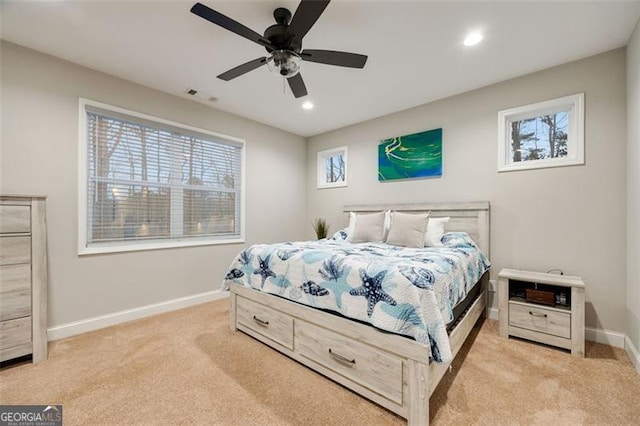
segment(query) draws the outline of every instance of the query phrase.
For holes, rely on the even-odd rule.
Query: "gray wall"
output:
[[[587,286],[586,325],[625,333],[627,320],[625,315],[626,275],[625,233],[626,223],[626,161],[625,48],[522,77],[310,138],[307,153],[307,220],[324,216],[332,225],[332,233],[342,223],[341,206],[345,204],[489,200],[491,204],[491,254],[493,279],[505,267],[545,271],[554,268],[562,268],[566,274],[582,276]],[[585,91],[586,113],[586,165],[502,173],[497,173],[497,114],[500,110]],[[443,174],[442,178],[382,183],[377,182],[377,145],[381,139],[439,127],[443,128]],[[316,151],[342,145],[348,145],[348,187],[316,190]]]
[[[639,21],[627,47],[627,116],[628,136],[627,159],[627,289],[628,335],[635,348],[640,350],[640,21]]]
[[[218,289],[227,267],[241,248],[239,244],[148,251],[84,257],[77,257],[78,97],[83,97],[167,119],[245,139],[247,159],[246,229],[247,243],[280,241],[284,239],[301,239],[309,226],[303,215],[288,214],[283,221],[283,212],[296,212],[304,208],[305,192],[306,145],[303,138],[236,116],[97,72],[6,42],[1,43],[2,138],[0,156],[0,193],[42,194],[47,196],[48,247],[49,253],[49,327],[110,313]],[[279,187],[275,200],[272,187]]]

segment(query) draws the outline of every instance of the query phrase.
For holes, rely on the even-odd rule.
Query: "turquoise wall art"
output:
[[[437,177],[442,176],[442,128],[386,139],[381,141],[378,147],[378,181],[388,181],[392,180]]]

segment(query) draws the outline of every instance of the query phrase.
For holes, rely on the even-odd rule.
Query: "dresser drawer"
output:
[[[0,266],[0,321],[28,316],[31,316],[31,270],[29,264],[24,265],[10,265]]]
[[[571,314],[552,309],[530,305],[511,302],[509,304],[509,325],[565,338],[571,338]]]
[[[237,297],[237,315],[236,319],[237,323],[246,327],[270,339],[293,351],[293,319],[282,313],[247,299],[241,297]]]
[[[403,377],[402,360],[375,348],[305,322],[297,321],[295,327],[296,350],[304,357],[333,371],[398,404],[402,404]]]
[[[22,318],[5,321],[0,322],[0,349],[5,349],[31,342],[31,326],[32,324],[31,317]]]
[[[31,211],[29,206],[0,205],[0,234],[9,233],[29,233],[31,229]]]
[[[31,257],[31,238],[28,236],[5,236],[0,238],[0,265],[23,264],[30,263]]]

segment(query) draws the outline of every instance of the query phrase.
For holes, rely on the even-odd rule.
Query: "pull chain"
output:
[[[283,89],[283,95],[287,94],[286,93],[285,79],[286,80],[283,76],[282,83],[284,84],[282,85]]]

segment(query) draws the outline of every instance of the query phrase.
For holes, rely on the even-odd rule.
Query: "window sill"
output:
[[[338,187],[348,187],[347,182],[338,182],[336,183],[331,183],[319,184],[317,185],[317,189],[337,188]]]
[[[212,239],[192,240],[180,239],[168,241],[158,241],[143,243],[139,241],[95,244],[88,247],[82,247],[78,249],[78,255],[80,256],[100,254],[117,253],[137,251],[158,250],[163,249],[187,247],[193,247],[213,245],[241,244],[245,242],[244,237],[231,239]]]
[[[498,168],[498,172],[506,172],[519,170],[523,170],[547,168],[571,166],[584,165],[585,163],[584,158],[571,159],[573,158],[559,158],[557,159],[552,159],[532,160],[515,163],[511,163],[507,165],[504,165]]]

